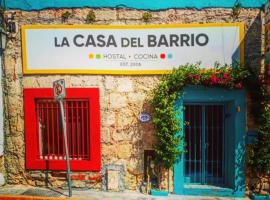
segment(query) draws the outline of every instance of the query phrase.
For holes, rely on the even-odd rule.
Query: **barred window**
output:
[[[65,156],[63,130],[61,119],[59,102],[55,101],[52,97],[52,89],[25,89],[24,94],[25,115],[26,143],[26,166],[30,169],[64,169],[65,165]],[[99,114],[98,89],[76,89],[67,89],[67,96],[69,91],[69,97],[63,100],[66,120],[67,136],[69,155],[72,170],[97,170],[100,166],[100,153]],[[32,110],[34,106],[34,112],[32,112],[28,109],[29,105]],[[32,129],[34,125],[36,129]]]

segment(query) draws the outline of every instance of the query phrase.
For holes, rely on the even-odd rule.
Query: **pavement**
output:
[[[213,197],[191,196],[185,196],[173,195],[173,194],[166,197],[155,197],[150,195],[146,195],[141,193],[132,191],[116,192],[108,192],[98,191],[87,189],[72,189],[72,198],[68,197],[68,190],[62,190],[50,188],[43,188],[27,186],[15,185],[17,186],[11,186],[7,185],[7,186],[0,187],[0,200],[53,200],[57,199],[80,200],[167,200],[165,199],[172,200],[224,200],[243,199],[241,198],[235,198]]]

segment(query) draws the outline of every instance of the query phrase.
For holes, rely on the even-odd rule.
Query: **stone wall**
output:
[[[3,77],[4,91],[5,125],[5,155],[4,162],[5,170],[0,168],[5,173],[6,179],[8,184],[26,184],[42,186],[46,183],[55,187],[60,187],[65,186],[65,174],[60,172],[48,173],[42,173],[38,171],[26,171],[25,166],[24,120],[23,103],[23,88],[45,88],[52,87],[52,82],[60,78],[64,78],[66,82],[67,87],[96,87],[100,88],[101,121],[102,165],[113,164],[117,164],[124,165],[125,171],[125,184],[127,189],[136,189],[141,182],[143,170],[143,154],[144,150],[151,149],[155,140],[153,124],[149,123],[141,124],[138,120],[138,114],[143,111],[151,112],[151,107],[149,104],[149,93],[159,81],[159,76],[154,76],[86,75],[22,75],[21,41],[20,26],[26,24],[62,24],[61,14],[68,11],[73,14],[64,24],[84,24],[86,16],[91,9],[87,8],[84,9],[52,9],[39,11],[27,12],[16,10],[7,12],[6,15],[14,14],[18,29],[9,41],[4,56],[4,79]],[[262,48],[262,21],[263,15],[259,9],[242,9],[238,19],[233,19],[231,9],[222,9],[217,8],[200,10],[190,9],[171,9],[162,11],[152,12],[153,18],[147,23],[152,24],[171,24],[194,23],[227,22],[244,22],[246,30],[245,49],[245,64],[257,70],[260,69]],[[95,9],[96,19],[95,24],[145,24],[142,19],[142,15],[146,11],[122,9]],[[97,177],[100,173],[73,173],[74,185],[80,187],[101,188],[100,181]],[[252,120],[248,120],[249,129],[253,127]]]

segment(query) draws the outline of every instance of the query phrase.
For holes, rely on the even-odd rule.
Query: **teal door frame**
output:
[[[227,141],[226,145],[231,145],[227,153],[231,155],[228,158],[228,163],[232,163],[226,167],[227,169],[227,174],[230,178],[229,184],[231,188],[222,188],[213,190],[213,189],[204,187],[202,188],[194,188],[196,187],[189,188],[185,187],[184,176],[184,153],[180,155],[178,160],[174,166],[174,193],[181,195],[201,195],[222,196],[243,197],[245,192],[245,169],[244,165],[245,155],[245,143],[246,121],[246,107],[245,100],[246,94],[244,90],[232,90],[220,88],[211,88],[199,86],[186,86],[182,97],[177,102],[175,106],[181,125],[181,130],[178,134],[182,137],[184,137],[184,128],[183,119],[184,117],[183,106],[185,102],[192,103],[190,102],[207,103],[226,103],[228,112],[230,116],[230,120],[225,122],[225,126],[227,127],[225,134],[230,134],[231,141]],[[182,151],[184,148],[184,142],[182,142],[179,147]]]

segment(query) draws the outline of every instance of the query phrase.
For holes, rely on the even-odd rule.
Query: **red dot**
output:
[[[160,54],[160,58],[163,59],[167,58],[166,57],[166,55],[167,54],[164,53]]]

